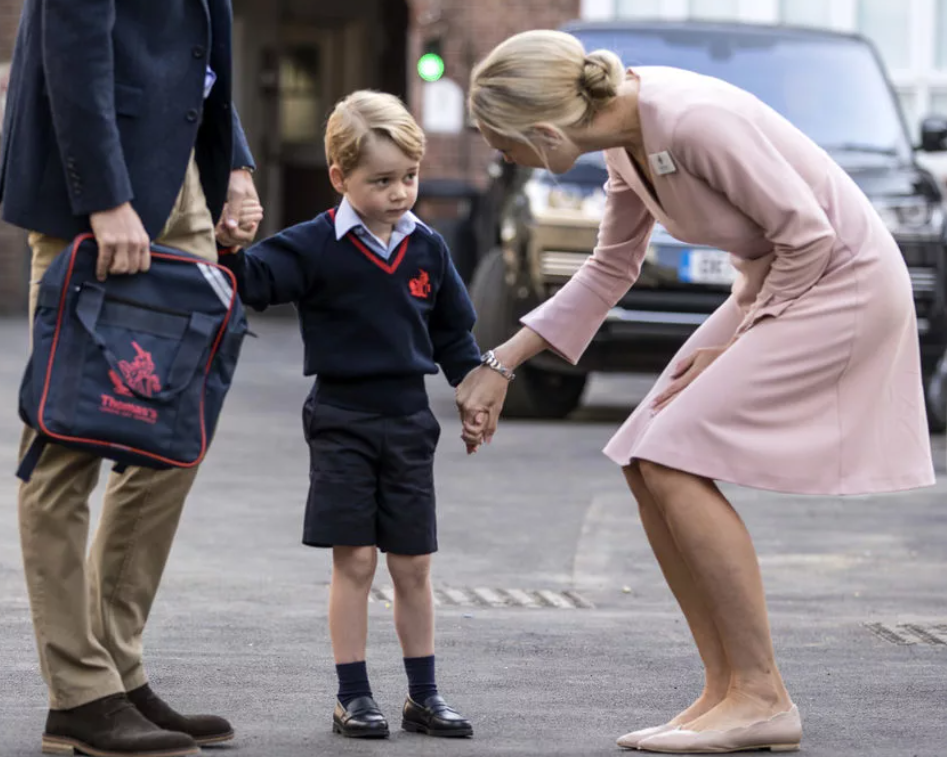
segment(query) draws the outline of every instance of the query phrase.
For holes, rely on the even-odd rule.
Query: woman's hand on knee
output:
[[[675,365],[671,375],[672,380],[665,389],[654,398],[651,404],[654,412],[659,411],[665,407],[675,398],[715,361],[727,348],[722,346],[714,348],[701,348],[681,360]]]

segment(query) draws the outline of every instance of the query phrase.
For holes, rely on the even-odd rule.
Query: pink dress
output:
[[[923,397],[916,320],[908,271],[896,243],[862,191],[826,153],[780,115],[753,96],[721,81],[670,67],[635,68],[640,83],[639,114],[657,198],[646,187],[624,148],[605,151],[609,174],[606,209],[593,255],[558,294],[524,317],[522,323],[542,336],[567,360],[576,363],[611,309],[637,279],[655,217],[679,240],[728,250],[739,273],[730,298],[694,333],[671,364],[699,348],[723,346],[736,334],[737,341],[663,410],[654,414],[650,399],[669,383],[670,366],[605,448],[605,454],[621,466],[639,458],[712,479],[791,494],[865,494],[923,487],[935,483]]]

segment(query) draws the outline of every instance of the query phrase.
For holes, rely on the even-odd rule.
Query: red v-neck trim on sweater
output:
[[[365,246],[353,231],[349,231],[346,236],[365,256],[388,274],[393,274],[399,266],[405,255],[410,237],[406,237],[399,246],[393,260],[390,262],[386,261]],[[334,226],[335,220],[335,208],[331,208],[328,212]]]

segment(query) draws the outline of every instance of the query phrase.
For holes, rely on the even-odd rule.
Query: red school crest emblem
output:
[[[425,299],[429,297],[431,290],[429,275],[426,271],[420,268],[418,276],[409,280],[409,289],[412,296],[419,298]]]
[[[151,353],[141,348],[139,344],[133,341],[131,345],[135,348],[136,356],[132,361],[123,360],[118,363],[122,376],[120,377],[113,371],[109,371],[109,375],[113,383],[115,393],[126,396],[132,396],[131,388],[141,396],[150,397],[161,391],[161,384],[159,379],[155,374],[155,367]]]

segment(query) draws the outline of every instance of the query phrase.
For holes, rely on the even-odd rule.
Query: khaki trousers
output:
[[[49,690],[51,709],[69,709],[115,693],[133,690],[148,682],[142,663],[142,634],[167,560],[186,497],[195,479],[197,468],[162,470],[128,467],[123,474],[110,473],[99,525],[88,555],[89,497],[98,482],[102,459],[52,444],[48,445],[30,481],[21,485],[19,495],[19,521],[25,572],[42,674]],[[192,154],[184,182],[166,226],[157,241],[217,262],[214,228]],[[40,279],[52,260],[69,242],[33,232],[28,236],[32,254],[30,322],[36,305]],[[33,439],[33,430],[26,428],[22,438],[21,457]]]

